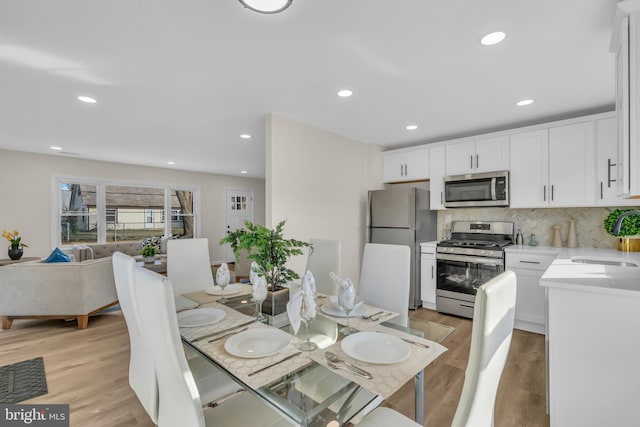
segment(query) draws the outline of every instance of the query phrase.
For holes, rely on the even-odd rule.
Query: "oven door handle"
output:
[[[488,258],[465,255],[446,254],[437,253],[436,258],[437,261],[446,261],[448,260],[453,261],[466,262],[476,264],[495,266],[504,266],[504,261],[500,258]]]

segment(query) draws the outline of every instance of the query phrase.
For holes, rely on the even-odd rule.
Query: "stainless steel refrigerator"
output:
[[[420,242],[435,241],[437,236],[437,211],[429,211],[429,191],[415,188],[398,188],[392,189],[369,191],[368,230],[368,242],[375,243],[405,245],[410,247],[412,254],[411,263],[409,308],[414,309],[421,306],[420,283]]]

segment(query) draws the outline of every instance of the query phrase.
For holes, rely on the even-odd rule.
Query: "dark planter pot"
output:
[[[23,249],[16,245],[11,245],[8,250],[8,255],[11,260],[19,260],[23,255]]]
[[[262,312],[271,316],[275,316],[282,313],[286,312],[286,305],[289,300],[289,288],[284,288],[277,291],[268,291],[266,300],[263,303],[262,308]]]

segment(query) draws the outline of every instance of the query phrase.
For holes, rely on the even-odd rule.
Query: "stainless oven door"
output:
[[[475,296],[477,288],[504,271],[504,262],[503,258],[490,258],[464,255],[446,254],[437,253],[437,291],[445,291],[460,294]]]

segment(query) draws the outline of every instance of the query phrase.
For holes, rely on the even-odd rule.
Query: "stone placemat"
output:
[[[240,325],[251,320],[255,320],[255,316],[249,316],[224,305],[215,302],[211,302],[200,307],[208,307],[220,309],[225,311],[225,318],[218,322],[210,325],[195,327],[180,327],[180,332],[183,337],[188,340],[191,341],[200,337],[226,330],[231,330],[236,325]]]
[[[399,315],[398,313],[390,311],[371,305],[363,304],[363,306],[368,310],[363,314],[373,314],[382,311],[385,313],[376,317],[376,320],[364,319],[360,315],[356,316],[350,316],[349,321],[349,326],[359,330],[364,330],[383,322],[390,320]],[[319,300],[319,306],[318,313],[325,317],[333,320],[341,325],[346,325],[346,317],[330,315],[322,311],[322,305],[331,303],[327,298],[326,300]]]
[[[48,393],[43,357],[39,357],[0,367],[0,403],[5,404],[11,404],[27,400]]]
[[[375,364],[363,362],[350,357],[343,352],[340,341],[325,349],[318,349],[308,355],[312,360],[330,369],[323,358],[325,351],[331,351],[343,359],[367,371],[372,374],[373,379],[367,379],[359,376],[346,369],[336,369],[332,371],[337,374],[357,383],[367,390],[382,397],[383,399],[387,399],[396,392],[422,370],[447,350],[444,346],[434,342],[379,325],[374,325],[368,331],[377,331],[427,344],[431,348],[425,348],[410,344],[411,354],[406,360],[391,364]]]
[[[213,295],[209,294],[204,290],[197,291],[188,293],[181,294],[186,297],[198,303],[204,304],[217,301],[223,297],[220,295]],[[241,286],[243,288],[240,292],[232,294],[225,294],[225,298],[229,298],[248,294],[252,293],[252,285],[242,284],[237,283],[233,285]]]
[[[297,347],[300,342],[296,337],[291,336],[291,340],[287,346],[274,355],[258,358],[244,358],[235,356],[228,353],[224,347],[227,338],[222,339],[211,342],[204,340],[195,342],[194,345],[214,359],[218,364],[222,366],[236,377],[252,388],[256,389],[273,382],[279,379],[285,375],[312,363],[307,353],[302,352],[298,355],[292,358],[251,376],[249,374],[276,362],[280,361],[293,354],[300,352]],[[277,329],[261,323],[255,323],[249,326],[250,329]]]

